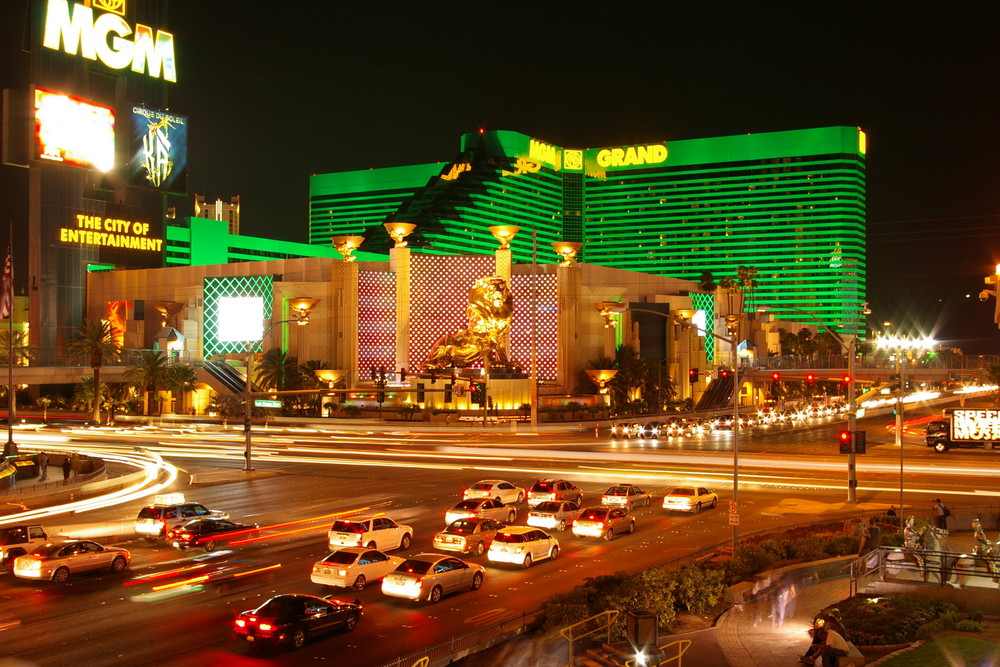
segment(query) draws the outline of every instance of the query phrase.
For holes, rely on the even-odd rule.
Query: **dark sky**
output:
[[[221,0],[172,0],[169,19],[178,49],[178,79],[171,96],[171,110],[191,117],[189,190],[214,198],[242,195],[243,234],[306,241],[309,174],[450,160],[457,151],[460,134],[480,128],[516,130],[564,147],[606,146],[835,125],[860,125],[868,134],[868,285],[873,327],[890,320],[903,331],[919,330],[977,353],[1000,353],[1000,333],[993,321],[994,301],[978,302],[984,278],[1000,260],[1000,134],[997,130],[1000,60],[996,28],[1000,14],[965,3],[798,3],[761,10],[749,2],[729,11],[666,8],[674,3],[311,3],[287,4]]]

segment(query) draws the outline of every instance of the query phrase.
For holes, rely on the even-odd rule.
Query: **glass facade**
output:
[[[831,127],[594,149],[563,149],[510,130],[463,135],[459,153],[452,162],[313,176],[310,186],[310,243],[327,244],[334,235],[365,235],[367,252],[385,251],[391,243],[381,224],[390,220],[418,225],[407,241],[415,253],[491,253],[497,245],[488,228],[493,225],[517,225],[522,229],[511,244],[514,261],[551,263],[559,261],[550,244],[559,240],[582,242],[578,261],[694,281],[736,279],[739,266],[756,270],[753,287],[744,293],[744,309],[750,313],[764,306],[778,319],[810,311],[827,325],[852,327],[866,298],[865,208],[865,134],[856,127]]]

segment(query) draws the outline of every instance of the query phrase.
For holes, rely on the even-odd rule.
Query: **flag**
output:
[[[0,281],[0,319],[5,319],[11,315],[13,285],[12,284],[12,261],[11,250],[9,247],[4,266],[2,278]]]

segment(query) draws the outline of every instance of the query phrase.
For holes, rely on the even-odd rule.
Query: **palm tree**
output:
[[[43,410],[43,422],[47,421],[47,411],[52,403],[52,399],[47,396],[42,396],[36,399],[35,404]]]
[[[296,357],[287,354],[279,348],[273,348],[265,353],[257,367],[255,380],[262,388],[284,390],[297,388],[301,383],[301,378]]]
[[[77,330],[77,337],[68,344],[66,348],[70,358],[76,361],[88,361],[93,372],[93,383],[91,387],[95,388],[92,401],[93,409],[92,419],[96,423],[100,423],[101,388],[100,373],[102,366],[106,363],[118,361],[122,353],[121,347],[117,341],[114,330],[109,322],[99,320],[85,319]]]
[[[220,415],[223,425],[227,425],[230,418],[236,418],[243,415],[245,408],[241,397],[234,394],[220,394],[212,392],[209,399],[208,408],[209,411]]]
[[[84,409],[93,413],[94,409],[93,406],[97,395],[106,393],[108,389],[107,385],[102,383],[100,392],[94,392],[94,377],[82,377],[78,383],[74,386],[74,391],[70,403],[72,408],[78,410]]]
[[[165,352],[157,350],[141,350],[137,362],[128,366],[123,373],[123,377],[138,390],[143,393],[146,406],[144,414],[150,414],[150,394],[156,392],[165,385],[165,380],[167,376],[169,360]]]
[[[318,393],[300,397],[307,414],[317,416],[321,415],[323,395],[319,390],[327,389],[327,384],[317,377],[315,371],[332,369],[332,365],[330,361],[312,359],[300,364],[299,369],[301,387],[307,389],[316,389]]]
[[[14,333],[12,338],[9,332],[0,332],[0,357],[5,365],[12,359],[15,366],[26,366],[31,364],[37,356],[35,348],[31,347],[28,343],[27,333],[19,332]],[[11,340],[13,340],[13,349],[11,349]]]
[[[186,394],[195,390],[198,382],[198,378],[197,373],[193,366],[186,364],[176,364],[168,367],[166,375],[164,379],[164,385],[173,393],[179,396],[178,401],[179,407],[174,411],[183,414],[185,407],[185,398]]]

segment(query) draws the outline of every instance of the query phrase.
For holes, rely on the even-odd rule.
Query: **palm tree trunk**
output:
[[[95,424],[100,425],[100,402],[101,398],[100,389],[100,366],[93,366],[94,386],[94,400],[92,420]]]

